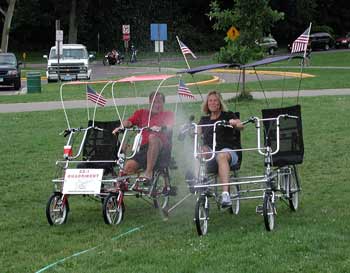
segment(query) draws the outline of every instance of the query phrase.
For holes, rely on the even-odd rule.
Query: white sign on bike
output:
[[[63,188],[63,194],[99,194],[100,192],[103,173],[103,169],[67,169],[65,174]]]

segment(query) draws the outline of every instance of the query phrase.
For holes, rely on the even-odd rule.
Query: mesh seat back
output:
[[[120,121],[95,121],[94,126],[104,130],[103,131],[96,129],[90,129],[87,134],[84,144],[83,149],[83,160],[97,161],[106,160],[116,160],[119,146],[118,138],[111,134],[113,130],[120,125]],[[91,126],[93,122],[89,119],[88,126]]]
[[[297,119],[283,119],[285,118],[280,119],[280,148],[279,152],[272,157],[273,162],[272,163],[273,166],[280,167],[287,165],[301,164],[303,162],[304,152],[304,148],[302,128],[301,108],[300,105],[296,105],[288,107],[269,109],[262,109],[262,118],[274,118],[282,114],[287,114],[300,117]],[[271,146],[273,151],[276,149],[276,121],[264,121],[264,129],[265,145]]]

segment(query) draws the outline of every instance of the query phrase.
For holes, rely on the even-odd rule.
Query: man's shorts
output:
[[[147,165],[147,158],[148,144],[146,144],[141,146],[139,152],[136,153],[134,157],[130,159],[136,161],[141,169],[146,169]],[[164,148],[160,151],[160,153],[157,159],[155,166],[157,168],[167,167],[170,161],[170,149]]]
[[[239,158],[238,157],[237,152],[233,151],[231,151],[233,150],[228,148],[224,148],[219,151],[224,151],[229,153],[231,157],[231,161],[229,163],[231,169],[233,169],[238,163]],[[207,163],[207,167],[209,172],[217,172],[218,168],[218,166],[216,158],[218,156],[218,152],[213,159],[208,162]]]

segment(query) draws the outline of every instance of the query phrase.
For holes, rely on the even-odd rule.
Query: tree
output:
[[[213,30],[224,31],[225,35],[226,32],[232,25],[239,29],[240,33],[239,37],[234,40],[225,37],[226,45],[225,47],[221,47],[218,56],[219,61],[244,64],[254,59],[260,59],[263,55],[262,49],[258,46],[257,41],[261,39],[263,35],[269,34],[271,28],[275,22],[283,18],[283,14],[271,9],[269,5],[269,0],[233,0],[233,9],[229,9],[221,10],[218,3],[215,1],[210,4],[211,10],[208,16],[216,21],[213,26]],[[252,97],[245,89],[245,71],[243,68],[242,89],[240,94],[240,98],[244,98],[251,99]]]
[[[3,52],[7,52],[8,46],[9,34],[11,26],[12,19],[14,11],[16,0],[7,0],[7,8],[6,12],[2,7],[0,7],[0,11],[1,13],[4,17],[4,21],[2,33],[1,47],[1,51]]]
[[[269,5],[269,0],[262,0],[258,1],[254,0],[233,0],[233,8],[229,9],[221,10],[217,1],[212,2],[210,5],[211,10],[208,15],[212,20],[216,20],[213,26],[214,30],[226,32],[232,25],[239,29],[240,33],[239,37],[233,41],[226,37],[225,38],[226,46],[220,49],[219,59],[222,61],[235,61],[243,64],[253,59],[257,59],[262,57],[262,49],[257,45],[256,41],[260,39],[265,35],[270,34],[271,28],[275,22],[283,18],[284,14],[271,9]]]
[[[77,43],[78,26],[77,25],[76,14],[77,0],[72,0],[71,5],[70,13],[69,18],[69,28],[68,43],[74,44]]]

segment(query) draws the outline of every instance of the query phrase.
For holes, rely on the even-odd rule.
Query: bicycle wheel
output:
[[[264,219],[265,227],[267,231],[271,231],[274,229],[275,219],[275,209],[273,200],[273,194],[270,192],[265,192],[264,196],[263,205],[263,215]]]
[[[117,225],[122,221],[125,209],[124,203],[123,200],[123,194],[122,192],[118,192],[116,193],[111,193],[105,198],[103,206],[103,217],[106,224]]]
[[[197,232],[199,236],[206,235],[208,230],[209,210],[209,201],[207,196],[200,196],[197,201],[196,203],[195,212],[195,221]]]
[[[68,215],[69,209],[69,205],[67,197],[62,200],[62,193],[58,192],[56,192],[52,194],[48,200],[46,208],[46,216],[49,224],[52,225],[60,225],[66,223]]]
[[[230,209],[230,213],[237,215],[238,215],[240,208],[240,201],[239,197],[240,197],[239,191],[240,191],[239,185],[233,185],[235,186],[231,187],[231,193],[230,193],[232,201],[232,207]]]
[[[154,181],[153,183],[151,197],[152,195],[153,203],[155,208],[165,209],[167,206],[169,201],[170,185],[169,180],[169,176],[165,173],[156,173],[154,176]]]
[[[300,189],[300,182],[299,177],[297,171],[297,169],[295,165],[294,165],[292,166],[291,167],[291,174],[289,180],[288,178],[289,186],[288,184],[289,192],[289,206],[292,211],[296,211],[297,210],[299,205]]]

